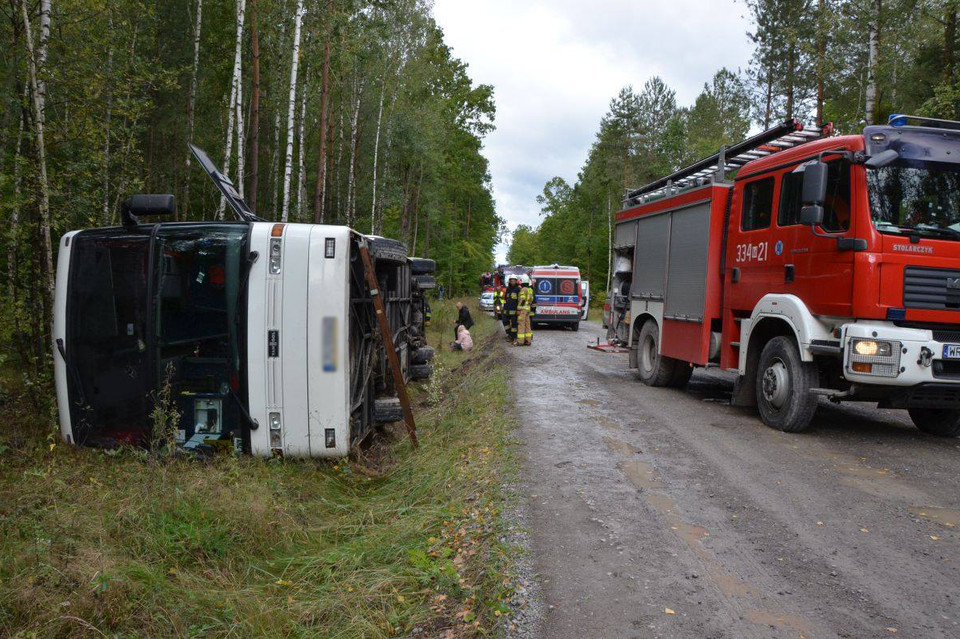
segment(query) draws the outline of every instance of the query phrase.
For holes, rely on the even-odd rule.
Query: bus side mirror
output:
[[[821,205],[825,202],[828,177],[828,169],[827,164],[821,161],[815,161],[806,165],[804,169],[802,187],[802,197],[801,201],[805,204],[817,205]]]

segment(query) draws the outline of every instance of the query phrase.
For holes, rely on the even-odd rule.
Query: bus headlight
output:
[[[900,343],[869,339],[852,339],[850,343],[850,351],[848,361],[848,370],[853,373],[864,375],[870,375],[884,377],[898,377],[900,370]]]
[[[271,412],[269,415],[269,421],[270,443],[271,448],[282,448],[282,443],[281,426],[282,428],[281,416],[279,412]]]

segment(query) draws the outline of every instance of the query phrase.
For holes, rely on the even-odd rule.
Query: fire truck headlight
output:
[[[848,361],[848,370],[852,373],[885,377],[897,377],[900,372],[900,343],[867,339],[853,339],[850,344],[850,353]]]
[[[864,356],[874,356],[887,357],[891,355],[893,345],[889,342],[880,342],[873,340],[854,340],[854,350],[857,355]]]

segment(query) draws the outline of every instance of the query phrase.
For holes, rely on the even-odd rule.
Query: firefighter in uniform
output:
[[[517,276],[512,273],[509,277],[505,300],[503,309],[504,323],[509,341],[516,341],[517,337],[518,323],[517,312],[520,288],[517,284]]]
[[[517,318],[518,316],[517,331],[516,338],[514,343],[516,346],[531,345],[533,335],[531,325],[531,317],[534,300],[534,296],[533,291],[530,285],[530,277],[524,273],[521,277],[521,287],[518,293]]]

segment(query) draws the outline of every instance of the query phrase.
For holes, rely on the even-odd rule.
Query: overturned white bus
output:
[[[343,456],[379,423],[401,420],[402,415],[359,254],[361,244],[368,247],[405,379],[429,377],[433,352],[425,341],[426,289],[433,287],[433,260],[409,258],[401,241],[361,235],[344,226],[272,223],[256,218],[231,183],[198,148],[193,151],[238,217],[238,222],[142,222],[139,218],[173,212],[173,195],[135,195],[124,204],[121,227],[72,231],[61,237],[55,293],[55,378],[62,436],[67,442],[87,445],[146,444],[150,437],[159,389],[167,385],[179,419],[177,441],[186,448],[203,451],[228,449],[260,456],[320,457]]]

